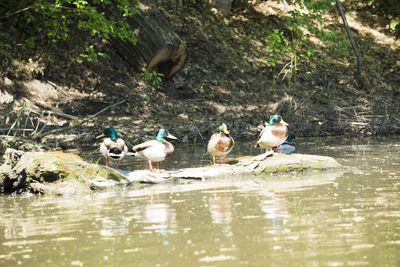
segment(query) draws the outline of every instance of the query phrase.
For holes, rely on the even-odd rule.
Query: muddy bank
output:
[[[359,21],[360,17],[374,17],[366,10],[350,4],[346,7],[356,15],[347,14],[364,59],[365,83],[361,89],[354,82],[353,75],[355,67],[351,50],[338,51],[318,43],[303,44],[316,52],[311,59],[298,61],[294,73],[285,67],[291,58],[283,58],[273,66],[264,59],[270,55],[266,34],[276,29],[287,31],[287,16],[278,1],[263,1],[234,8],[228,18],[215,13],[204,1],[185,2],[182,6],[170,1],[141,1],[148,6],[148,11],[164,17],[185,43],[189,52],[189,60],[180,73],[156,86],[148,86],[140,79],[138,74],[116,51],[110,43],[72,30],[71,39],[60,43],[60,47],[47,51],[43,46],[32,50],[21,42],[13,28],[4,28],[4,40],[12,44],[12,50],[0,55],[0,134],[15,135],[57,150],[80,149],[93,149],[99,141],[94,138],[102,131],[101,127],[114,126],[131,145],[153,138],[159,127],[167,128],[183,143],[206,142],[221,122],[225,122],[236,140],[256,140],[260,128],[271,114],[280,113],[297,136],[362,135],[368,136],[400,133],[400,105],[399,44],[382,28],[367,21]],[[79,56],[85,49],[79,46],[89,40],[94,41],[107,57],[88,63]],[[344,33],[337,13],[333,12],[326,15],[330,30],[341,38]],[[354,28],[358,23],[364,26]]]

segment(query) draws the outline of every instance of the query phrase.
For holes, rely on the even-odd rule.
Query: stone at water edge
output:
[[[0,192],[15,192],[27,190],[35,192],[38,191],[44,193],[58,193],[63,194],[63,187],[67,188],[71,192],[71,186],[78,191],[90,191],[95,188],[102,188],[114,186],[121,184],[128,183],[127,179],[115,170],[98,165],[85,162],[78,156],[74,154],[61,152],[27,152],[14,158],[15,152],[12,150],[7,150],[5,155],[6,161],[0,168]]]
[[[21,192],[25,191],[58,194],[68,194],[82,192],[89,192],[95,189],[113,188],[119,185],[142,183],[152,184],[185,182],[189,180],[198,181],[211,178],[232,177],[239,175],[263,175],[267,174],[282,175],[297,173],[315,172],[319,173],[340,171],[345,168],[331,157],[314,155],[294,154],[288,155],[267,153],[251,157],[244,157],[231,161],[236,163],[213,167],[209,166],[194,168],[188,168],[171,171],[163,171],[155,173],[148,170],[123,171],[85,162],[77,155],[60,152],[30,152],[18,154],[8,150],[6,161],[0,168],[0,192]]]
[[[123,171],[122,174],[126,176],[131,182],[156,183],[163,183],[185,179],[198,180],[239,175],[285,175],[291,173],[303,173],[316,172],[316,173],[341,171],[346,168],[338,163],[334,158],[326,156],[299,154],[292,154],[290,155],[269,152],[255,156],[249,157],[245,156],[234,160],[228,160],[234,164],[228,164],[216,166],[209,166],[190,168],[180,169],[172,171],[162,171],[155,174],[148,170]]]

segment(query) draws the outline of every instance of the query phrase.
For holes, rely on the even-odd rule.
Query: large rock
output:
[[[277,175],[298,174],[314,172],[316,173],[339,171],[346,169],[333,158],[325,156],[298,154],[281,154],[269,152],[252,157],[251,156],[239,158],[231,161],[227,164],[218,166],[209,166],[194,168],[189,168],[170,171],[162,171],[158,173],[153,173],[147,170],[140,170],[128,172],[122,171],[121,173],[128,178],[131,182],[152,183],[163,183],[185,179],[196,180],[201,180],[221,177],[247,175]]]
[[[112,187],[130,182],[125,177],[115,170],[98,165],[85,162],[78,156],[73,154],[60,152],[29,152],[25,153],[11,149],[7,149],[4,157],[6,162],[0,168],[0,192],[21,192],[26,191],[46,193],[63,194],[81,192],[88,192],[94,189]]]
[[[26,153],[15,150],[8,149],[5,154],[5,162],[0,168],[0,192],[25,192],[23,191],[58,194],[85,193],[96,189],[113,188],[119,185],[123,185],[143,183],[153,184],[185,182],[189,180],[201,180],[215,178],[231,177],[241,175],[277,175],[310,172],[329,172],[342,170],[343,166],[331,157],[313,155],[295,154],[290,155],[271,153],[267,153],[252,157],[245,157],[236,159],[228,164],[214,167],[210,166],[167,171],[152,172],[148,170],[120,171],[94,164],[87,163],[76,155],[60,152],[30,152]]]

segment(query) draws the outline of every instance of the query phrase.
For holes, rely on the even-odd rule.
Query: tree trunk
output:
[[[208,0],[209,4],[214,7],[225,17],[229,15],[231,10],[232,2],[232,0]]]
[[[356,57],[357,63],[357,69],[354,75],[354,77],[359,87],[362,87],[362,75],[361,77],[362,69],[362,58],[354,39],[352,35],[345,15],[340,1],[336,0],[337,6],[343,22],[345,28],[349,39]]]
[[[187,48],[184,43],[178,35],[171,29],[166,21],[158,10],[153,10],[149,11],[143,11],[139,14],[134,15],[126,20],[131,26],[134,32],[136,32],[137,41],[136,45],[114,38],[111,39],[112,45],[123,58],[139,73],[144,67],[149,71],[155,71],[163,74],[166,79],[170,78],[185,66],[188,56]],[[116,15],[114,10],[110,15]]]

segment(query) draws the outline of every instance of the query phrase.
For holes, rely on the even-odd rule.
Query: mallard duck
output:
[[[234,141],[232,137],[233,136],[230,136],[229,132],[225,123],[223,123],[219,126],[218,131],[218,133],[214,133],[210,138],[207,148],[208,153],[212,156],[213,160],[213,164],[215,167],[215,157],[223,157],[223,161],[222,164],[225,164],[226,160],[226,156],[232,149],[234,145]]]
[[[128,148],[126,145],[124,140],[118,137],[116,130],[112,127],[104,129],[103,135],[107,137],[103,140],[103,141],[100,146],[100,152],[102,153],[106,160],[106,165],[108,168],[108,163],[109,159],[117,160],[117,163],[116,168],[118,169],[119,164],[122,159],[122,158],[126,156],[128,152]]]
[[[280,152],[282,153],[289,154],[293,153],[296,150],[296,146],[293,140],[295,137],[296,136],[292,133],[289,133],[288,137],[287,138],[284,143],[283,143],[278,147]],[[274,151],[276,151],[276,148],[273,148]]]
[[[172,135],[165,129],[160,129],[158,132],[155,140],[151,140],[137,145],[132,148],[134,156],[147,160],[148,160],[149,168],[153,173],[155,170],[152,165],[152,162],[156,162],[156,168],[159,169],[159,161],[163,161],[173,154],[174,150],[174,146],[163,138],[178,139]]]
[[[288,130],[288,124],[284,121],[280,115],[271,115],[269,122],[261,132],[259,136],[257,141],[256,146],[267,149],[271,150],[273,147],[279,147],[285,141],[288,136],[289,131]],[[280,153],[278,148],[277,148],[277,152]]]

